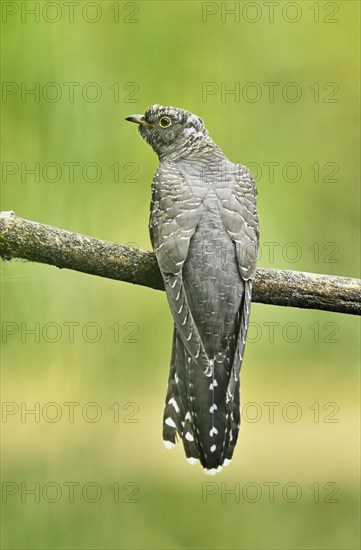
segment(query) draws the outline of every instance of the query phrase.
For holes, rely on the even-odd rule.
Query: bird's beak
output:
[[[140,125],[147,125],[148,123],[145,119],[144,115],[132,115],[125,118],[126,122],[127,121],[136,123]]]

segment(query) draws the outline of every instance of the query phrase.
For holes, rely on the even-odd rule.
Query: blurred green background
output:
[[[359,548],[359,320],[352,316],[254,304],[248,346],[242,374],[243,424],[232,465],[214,478],[206,477],[199,466],[189,467],[180,446],[168,454],[162,447],[161,428],[173,326],[164,293],[48,266],[15,262],[2,264],[2,468],[3,492],[1,545],[8,549],[225,548]],[[123,117],[142,112],[153,103],[184,107],[202,116],[211,135],[230,159],[250,165],[258,181],[261,240],[260,266],[359,277],[359,2],[282,2],[274,7],[273,22],[266,2],[99,2],[75,5],[73,14],[64,2],[2,2],[2,210],[13,210],[22,217],[108,240],[150,249],[147,224],[151,181],[158,159]],[[21,415],[22,407],[38,410],[39,415]],[[25,493],[38,483],[39,497]],[[69,482],[75,482],[73,503],[69,497]],[[71,423],[68,404],[73,402],[74,418]],[[270,418],[268,402],[274,404],[274,419]],[[69,177],[69,163],[74,163],[74,178]],[[274,498],[269,497],[269,486],[274,482]],[[40,176],[25,172],[35,167]],[[274,99],[268,93],[274,85]]]

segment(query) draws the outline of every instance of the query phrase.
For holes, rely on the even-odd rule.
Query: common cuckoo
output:
[[[163,437],[165,448],[175,447],[177,433],[182,440],[188,462],[193,464],[199,460],[206,473],[213,475],[230,463],[236,443],[240,425],[240,371],[244,353],[251,303],[252,282],[255,275],[259,233],[256,205],[256,187],[252,176],[246,167],[229,161],[218,146],[212,141],[201,118],[184,109],[153,105],[142,115],[131,115],[125,119],[138,124],[140,134],[158,155],[160,163],[153,179],[149,230],[152,244],[163,279],[169,304],[174,320],[173,346],[163,422]]]

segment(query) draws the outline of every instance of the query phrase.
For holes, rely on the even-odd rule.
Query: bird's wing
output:
[[[182,268],[188,254],[189,244],[199,222],[203,209],[201,192],[198,197],[192,193],[187,182],[182,174],[173,163],[165,163],[160,165],[153,179],[151,209],[149,227],[152,244],[165,285],[167,296],[177,330],[189,354],[207,376],[211,375],[212,369],[190,309],[184,287],[182,275]]]
[[[256,273],[256,265],[258,249],[259,231],[256,203],[257,192],[255,182],[251,174],[246,167],[242,165],[229,163],[225,172],[225,181],[220,181],[216,187],[216,191],[220,201],[221,217],[225,228],[235,244],[236,254],[240,274],[244,282],[244,290],[241,308],[239,314],[239,330],[237,346],[227,392],[227,400],[229,401],[234,398],[236,386],[239,379],[239,375],[244,353],[250,311],[252,283]]]
[[[258,219],[256,208],[256,202],[257,192],[255,182],[251,174],[245,166],[237,164],[229,163],[225,172],[226,185],[221,181],[217,184],[216,191],[220,201],[221,217],[226,230],[235,243],[237,260],[241,277],[246,281],[254,278],[256,271],[256,262],[257,258],[259,234]]]

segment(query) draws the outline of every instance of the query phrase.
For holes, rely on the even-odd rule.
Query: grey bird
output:
[[[259,231],[256,203],[257,194],[254,179],[246,167],[229,161],[218,146],[211,139],[201,119],[185,109],[152,105],[143,115],[131,115],[125,119],[138,124],[140,134],[158,155],[160,163],[153,179],[149,230],[152,244],[163,279],[169,304],[174,320],[173,346],[163,422],[163,440],[166,448],[174,448],[177,434],[182,440],[188,462],[194,464],[199,460],[206,473],[213,475],[230,463],[236,443],[240,425],[240,371],[243,359],[250,312],[252,284],[256,271]]]

